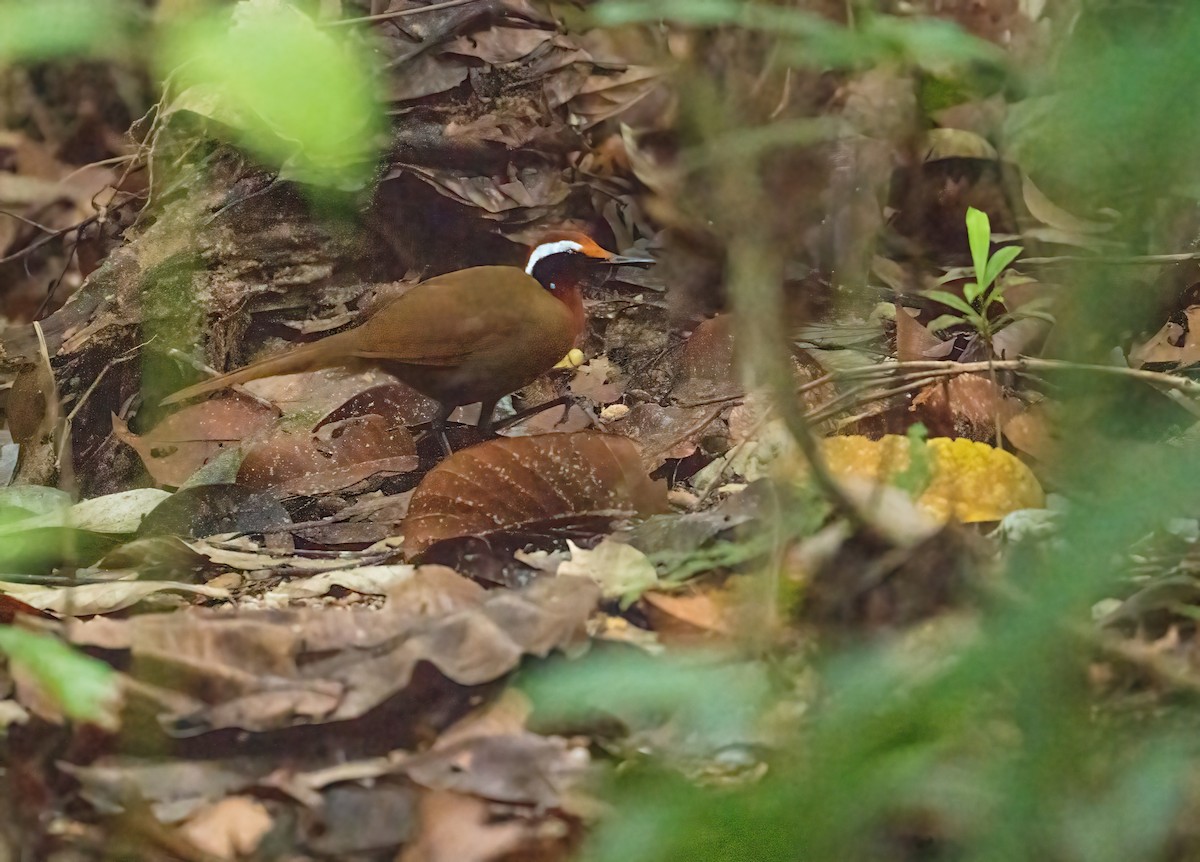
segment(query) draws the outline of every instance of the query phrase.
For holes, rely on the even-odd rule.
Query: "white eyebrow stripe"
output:
[[[541,244],[532,251],[525,272],[531,275],[536,264],[546,257],[561,253],[582,251],[582,245],[576,242],[568,240],[563,240]]]

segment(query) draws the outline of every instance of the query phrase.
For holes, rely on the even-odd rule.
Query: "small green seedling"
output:
[[[933,467],[932,458],[926,444],[928,437],[928,430],[924,424],[918,422],[910,426],[907,431],[909,462],[906,468],[893,476],[890,481],[892,485],[906,492],[915,500],[925,492],[933,478]]]
[[[941,290],[926,291],[926,295],[956,310],[959,314],[944,315],[933,322],[930,328],[937,329],[958,323],[966,323],[977,331],[990,350],[993,336],[1000,330],[1017,319],[1013,314],[1006,314],[994,320],[989,317],[989,310],[992,305],[1003,300],[1003,285],[999,280],[1000,275],[1024,250],[1019,246],[1010,246],[999,249],[994,255],[989,255],[991,240],[990,220],[986,213],[971,207],[966,216],[968,238],[975,271],[975,281],[966,284],[963,289],[963,297]]]

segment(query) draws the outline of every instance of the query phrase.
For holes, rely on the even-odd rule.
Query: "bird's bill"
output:
[[[647,256],[639,256],[611,255],[603,260],[603,262],[612,265],[622,265],[645,266],[652,265],[657,261]]]

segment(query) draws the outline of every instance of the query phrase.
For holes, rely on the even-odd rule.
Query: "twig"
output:
[[[45,233],[53,233],[56,229],[47,226],[6,209],[0,209],[0,215],[7,216],[39,230]]]
[[[1200,260],[1200,251],[1189,253],[1180,253],[1136,256],[1106,256],[1068,255],[1021,259],[1021,265],[1061,265],[1083,263],[1121,265],[1159,265]]]
[[[1083,372],[1130,378],[1200,396],[1200,382],[1178,375],[1122,366],[1078,363],[1061,360],[1033,358],[969,362],[965,363],[946,360],[921,360],[882,364],[868,368],[854,369],[830,374],[799,387],[798,392],[807,391],[822,383],[855,379],[885,378],[904,375],[911,370],[925,376],[934,377],[986,372],[991,368],[1011,371],[1024,375],[1030,372]]]
[[[0,258],[0,264],[6,263],[26,257],[48,243],[73,231],[80,230],[94,222],[100,218],[100,214],[96,213],[71,226],[48,233],[34,241],[24,248],[7,256]]]
[[[419,7],[380,13],[372,15],[326,22],[326,26],[340,26],[373,22],[412,16],[434,11],[467,5],[481,0],[444,0],[444,2],[435,3]]]

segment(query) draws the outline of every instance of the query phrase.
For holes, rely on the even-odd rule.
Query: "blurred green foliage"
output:
[[[616,805],[588,848],[591,861],[780,860],[938,859],[1001,862],[1196,858],[1196,847],[1180,847],[1178,826],[1194,816],[1197,713],[1188,700],[1098,700],[1088,681],[1089,664],[1110,645],[1091,623],[1092,604],[1125,588],[1127,549],[1171,519],[1200,512],[1200,460],[1161,444],[1142,447],[1117,438],[1088,411],[1068,411],[1066,460],[1057,476],[1071,503],[1053,543],[1034,540],[1008,549],[1005,570],[966,619],[952,617],[901,638],[863,639],[858,648],[827,648],[815,663],[776,650],[762,656],[773,669],[769,695],[743,696],[727,682],[727,669],[763,646],[753,637],[743,653],[710,658],[708,668],[659,660],[634,669],[607,654],[561,669],[533,689],[548,716],[575,708],[578,721],[606,713],[648,733],[637,718],[657,711],[687,725],[687,733],[663,735],[613,770],[607,788]],[[1010,105],[1008,131],[1021,165],[1073,203],[1121,208],[1129,252],[1180,250],[1154,247],[1179,211],[1196,208],[1195,118],[1185,107],[1200,83],[1200,8],[1188,3],[1138,4],[1085,1],[1047,68],[1021,70],[1030,98]],[[684,145],[701,154],[694,182],[721,190],[729,255],[726,273],[750,362],[771,365],[766,348],[787,355],[777,328],[781,298],[770,291],[783,268],[757,219],[771,212],[757,158],[790,146],[811,147],[819,115],[739,129],[736,100],[713,57],[704,57],[678,77],[693,111]],[[856,23],[845,28],[790,5],[729,0],[608,0],[595,15],[610,25],[669,19],[676,27],[744,29],[753,35],[756,48],[779,63],[851,70],[903,60],[914,66],[991,60],[995,54],[947,24],[861,13],[866,3],[854,4]],[[1117,344],[1114,333],[1133,305],[1128,270],[1089,266],[1055,275],[1070,290],[1058,324],[1058,356],[1088,361]],[[724,707],[744,719],[749,705],[759,718],[741,726],[747,742],[766,741],[760,772],[717,787],[703,786],[671,759],[673,748],[705,738],[702,726]],[[1081,377],[1057,397],[1064,403],[1113,395],[1110,384]],[[728,724],[711,736],[710,760],[719,762]],[[981,262],[980,291],[1004,267]],[[786,391],[790,375],[758,373]]]
[[[113,711],[119,697],[118,676],[109,665],[83,654],[54,637],[36,633],[12,626],[0,626],[0,648],[14,665],[30,675],[68,718],[110,726],[116,722]]]
[[[130,6],[116,0],[8,0],[0,3],[0,66],[11,62],[39,60],[62,56],[102,56],[119,57],[129,48],[131,27],[133,22]]]
[[[229,130],[236,142],[280,170],[280,177],[322,187],[359,189],[372,178],[383,141],[383,118],[380,96],[368,62],[371,52],[355,33],[324,28],[285,0],[243,0],[232,9],[173,22],[163,37],[158,55],[159,72],[172,84],[169,111],[187,110],[213,120]]]
[[[598,7],[594,17],[601,25],[616,26],[637,22],[646,23],[663,19],[696,27],[735,26],[742,29],[768,34],[778,40],[775,58],[782,65],[828,68],[863,67],[894,61],[912,62],[933,68],[949,63],[977,62],[1001,63],[1004,55],[991,44],[967,35],[953,24],[934,18],[908,18],[875,14],[868,8],[859,9],[856,27],[844,27],[819,14],[783,5],[729,0],[609,0]]]

